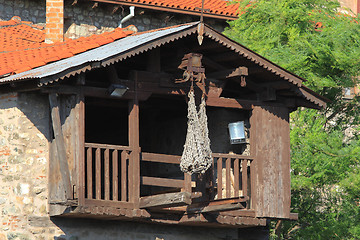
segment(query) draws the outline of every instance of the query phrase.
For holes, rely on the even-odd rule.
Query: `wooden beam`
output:
[[[148,52],[148,54],[147,71],[156,73],[160,73],[161,71],[161,55],[160,48],[155,48]]]
[[[154,177],[142,176],[141,179],[143,185],[159,186],[163,187],[176,188],[183,188],[184,186],[184,180],[177,179],[161,178]],[[196,187],[195,182],[192,182],[191,185],[192,187]]]
[[[260,93],[260,97],[262,101],[275,101],[277,97],[276,94],[276,90],[273,88],[269,86],[265,87],[263,91]]]
[[[235,108],[242,109],[246,109],[250,110],[254,107],[251,105],[255,102],[245,100],[241,100],[229,98],[218,97],[211,97],[209,96],[206,102],[207,105],[209,106],[218,107]]]
[[[140,202],[139,207],[142,208],[162,207],[179,206],[187,205],[191,204],[191,193],[187,192],[179,192],[175,193],[169,193],[150,196],[140,198]]]
[[[56,94],[54,93],[50,93],[49,96],[49,100],[51,111],[52,124],[55,137],[59,165],[62,179],[64,187],[66,200],[67,199],[73,199],[73,190],[71,184],[69,167],[68,164],[66,151],[64,139],[61,126],[60,114],[59,109],[59,105]]]
[[[228,69],[224,66],[212,60],[211,59],[204,56],[203,56],[202,60],[203,66],[204,64],[207,68],[208,67],[219,70],[224,70]]]
[[[207,77],[211,78],[220,79],[224,79],[243,76],[248,76],[248,68],[246,67],[237,67],[239,68],[232,69],[228,69],[211,73],[207,74]]]
[[[240,198],[224,199],[208,202],[192,203],[191,205],[187,206],[174,207],[170,207],[159,209],[160,211],[181,212],[186,212],[190,214],[196,213],[217,212],[226,211],[230,211],[240,209],[244,209],[248,199],[249,198],[245,197],[244,198]]]

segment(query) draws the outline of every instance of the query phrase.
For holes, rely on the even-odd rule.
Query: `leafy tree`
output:
[[[223,32],[231,38],[264,56],[275,63],[308,80],[305,84],[317,92],[327,97],[332,101],[327,108],[321,111],[306,109],[299,109],[291,115],[292,202],[293,212],[299,212],[299,221],[273,225],[277,228],[274,233],[277,238],[288,239],[360,239],[360,141],[359,137],[360,115],[360,106],[358,97],[346,102],[342,97],[342,92],[345,87],[353,87],[357,82],[360,69],[360,19],[339,12],[339,2],[332,0],[263,0],[251,1],[241,0],[240,5],[240,18],[229,23],[230,27]]]

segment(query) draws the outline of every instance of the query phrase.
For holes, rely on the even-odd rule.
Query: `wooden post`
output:
[[[135,92],[134,99],[129,101],[129,145],[133,151],[130,156],[129,171],[128,178],[129,176],[129,201],[134,203],[135,208],[139,208],[140,190],[140,157],[139,134],[139,104],[137,94],[137,73],[132,71],[131,78],[134,82],[134,88]]]
[[[77,101],[79,105],[78,122],[79,136],[77,136],[79,143],[79,152],[77,161],[78,163],[78,172],[79,180],[78,193],[79,205],[84,205],[85,203],[85,180],[86,182],[85,175],[85,122],[85,104],[84,95],[82,91],[81,91],[77,98]],[[84,74],[81,74],[82,78],[85,80]]]
[[[59,165],[62,179],[64,186],[66,199],[73,199],[73,194],[70,177],[70,173],[67,159],[66,155],[66,151],[64,139],[61,126],[60,114],[59,109],[59,105],[56,94],[54,93],[50,93],[49,96],[49,101],[51,109],[52,127],[53,125],[54,134],[56,141],[56,149],[57,149]]]

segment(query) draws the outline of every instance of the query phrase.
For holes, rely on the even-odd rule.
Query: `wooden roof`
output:
[[[0,82],[4,83],[28,80],[33,79],[37,79],[39,86],[50,84],[59,80],[88,71],[94,68],[105,67],[127,59],[131,58],[149,50],[183,41],[187,41],[185,45],[194,47],[193,49],[205,55],[215,55],[215,61],[222,61],[229,67],[228,71],[241,65],[249,68],[249,75],[254,76],[254,84],[264,86],[264,85],[284,83],[288,85],[286,94],[291,94],[306,102],[294,104],[297,106],[305,106],[315,108],[321,108],[326,106],[327,99],[317,94],[303,85],[304,79],[286,70],[240,44],[230,39],[208,26],[204,25],[204,42],[202,46],[199,46],[196,40],[199,22],[191,23],[134,34],[126,37],[130,32],[126,32],[119,38],[113,38],[111,34],[102,37],[101,39],[108,36],[111,42],[103,42],[102,46],[87,50],[86,49],[75,56],[73,54],[69,54],[62,59],[49,63],[44,63],[42,66],[17,74],[0,79]],[[213,74],[222,69],[217,69],[212,67],[218,63],[209,64],[209,60],[205,65],[210,65],[210,70],[206,73]],[[97,42],[99,37],[91,37],[87,39]],[[66,52],[68,48],[58,48]],[[39,53],[43,50],[39,49],[34,51]],[[87,38],[80,41],[85,42]],[[177,67],[173,67],[175,71]]]

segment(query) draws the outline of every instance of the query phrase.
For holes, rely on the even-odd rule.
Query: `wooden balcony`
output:
[[[131,217],[149,217],[154,213],[162,213],[166,212],[181,216],[192,214],[215,213],[224,213],[225,219],[231,212],[237,216],[242,216],[239,212],[243,212],[245,216],[253,216],[251,208],[251,172],[253,160],[250,156],[245,156],[233,154],[227,154],[213,153],[213,165],[205,174],[201,175],[196,174],[192,175],[181,173],[179,165],[181,156],[170,155],[142,152],[126,146],[122,146],[102,144],[85,143],[84,176],[84,195],[79,197],[79,206],[89,209],[94,209],[106,212],[108,207],[114,210],[120,215]]]

